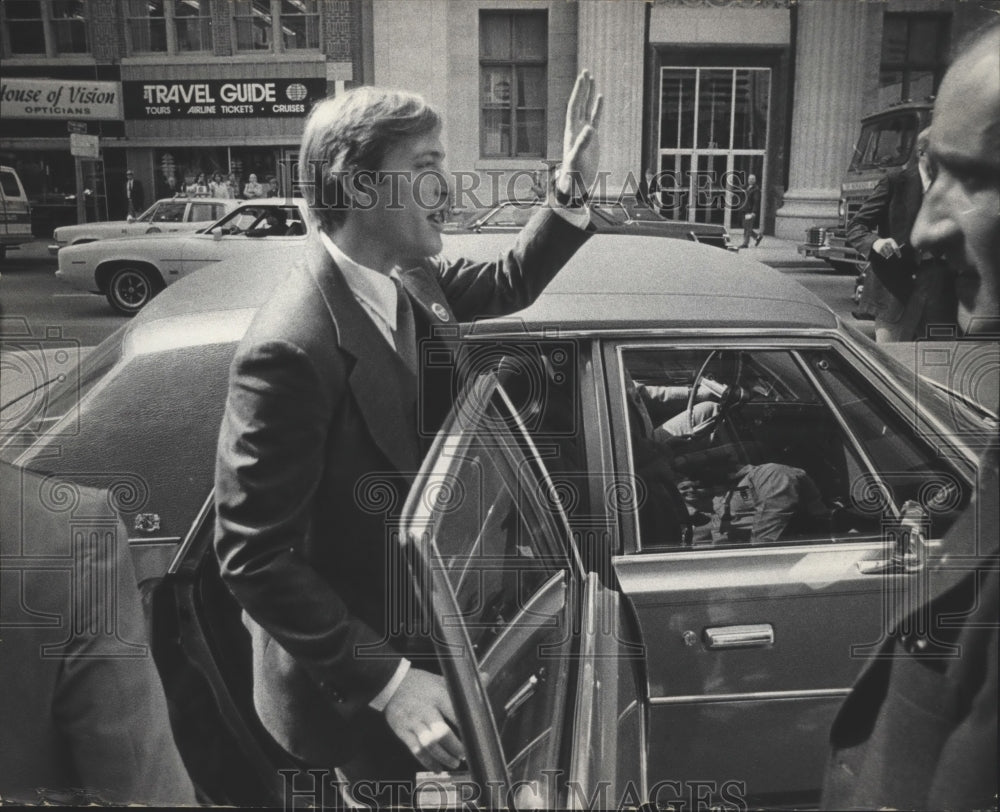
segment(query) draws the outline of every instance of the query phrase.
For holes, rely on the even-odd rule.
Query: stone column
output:
[[[607,172],[605,192],[610,196],[617,196],[625,187],[627,175],[632,172],[632,191],[642,174],[642,158],[643,86],[646,3],[641,0],[620,0],[616,2],[601,0],[586,0],[578,4],[578,70],[589,69],[595,79],[598,90],[604,97],[602,118],[600,128],[602,170]]]
[[[810,226],[836,224],[841,181],[851,157],[863,104],[864,88],[867,4],[856,0],[801,0],[798,4],[798,23],[791,134],[789,187],[784,197],[784,204],[776,216],[776,236],[801,242]]]

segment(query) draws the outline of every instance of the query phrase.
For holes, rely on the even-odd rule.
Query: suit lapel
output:
[[[435,275],[425,267],[421,266],[404,271],[400,275],[401,282],[407,290],[414,304],[415,308],[432,327],[449,325],[457,327],[457,321],[451,309],[443,291]]]
[[[340,349],[355,360],[350,372],[348,382],[360,412],[376,445],[400,472],[414,472],[419,465],[420,457],[416,434],[416,409],[417,380],[388,343],[354,296],[341,272],[318,239],[311,242],[306,266],[323,299],[334,325]]]

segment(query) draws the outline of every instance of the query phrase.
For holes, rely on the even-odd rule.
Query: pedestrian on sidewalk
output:
[[[847,226],[846,241],[871,263],[866,275],[859,310],[875,316],[875,336],[878,343],[912,341],[925,336],[930,325],[955,325],[957,307],[953,287],[948,283],[949,270],[944,260],[928,251],[915,251],[910,235],[923,199],[924,181],[918,165],[883,177]],[[918,151],[923,154],[927,138],[925,130],[918,138]]]
[[[755,227],[759,221],[761,201],[761,191],[754,174],[750,174],[747,179],[747,184],[743,191],[743,203],[739,210],[743,217],[743,241],[740,248],[748,248],[750,241],[753,237],[755,247],[760,244],[764,233]]]

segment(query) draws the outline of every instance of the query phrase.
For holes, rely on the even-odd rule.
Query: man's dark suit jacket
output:
[[[116,805],[133,803],[171,807],[196,804],[195,791],[173,740],[165,695],[149,646],[141,601],[129,552],[125,527],[110,506],[107,492],[0,464],[0,677],[0,795],[7,803],[38,805],[45,800],[86,805],[88,795]],[[64,562],[62,569],[52,569],[52,562]]]
[[[758,218],[760,214],[761,198],[761,187],[755,183],[754,185],[745,189],[745,198],[740,211],[745,215],[751,214]]]
[[[141,183],[137,178],[133,178],[133,183],[131,196],[129,196],[127,179],[126,178],[125,191],[126,202],[127,208],[131,203],[131,207],[137,215],[144,210],[144,196],[143,187]]]
[[[366,706],[390,681],[402,657],[429,651],[427,641],[406,630],[401,586],[408,582],[391,529],[423,455],[417,428],[418,382],[352,295],[341,272],[317,238],[308,255],[257,314],[233,361],[227,407],[219,439],[216,484],[217,523],[216,548],[224,579],[244,609],[253,640],[255,703],[261,720],[280,744],[310,765],[334,766],[357,754],[359,734],[374,715]],[[481,316],[508,314],[529,305],[588,236],[547,208],[530,220],[511,251],[493,263],[434,260],[401,276],[413,302],[418,334]]]
[[[894,625],[876,657],[868,663],[837,716],[831,732],[832,755],[827,768],[821,807],[825,809],[903,809],[962,810],[995,808],[1000,760],[997,735],[998,671],[998,627],[1000,623],[1000,574],[998,570],[998,509],[997,453],[993,451],[983,457],[976,501],[951,528],[944,543],[946,558],[924,583],[914,574],[910,587],[923,583],[931,594],[921,602],[919,612]]]
[[[871,272],[866,275],[860,308],[891,324],[899,321],[914,290],[917,265],[917,254],[912,247],[910,236],[923,197],[919,171],[915,168],[889,174],[882,178],[847,227],[846,237],[851,246],[871,262]],[[887,258],[872,253],[873,243],[880,238],[892,238],[902,247],[900,258],[893,255]]]

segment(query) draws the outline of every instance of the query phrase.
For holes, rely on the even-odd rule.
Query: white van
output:
[[[31,216],[30,205],[23,186],[15,170],[7,166],[0,166],[0,260],[4,257],[9,246],[14,246],[32,241]]]

